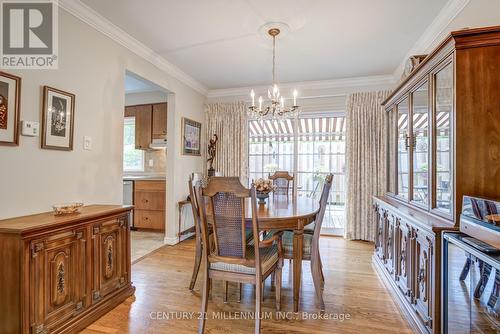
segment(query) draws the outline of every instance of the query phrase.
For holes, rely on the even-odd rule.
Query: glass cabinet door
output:
[[[388,155],[387,164],[387,191],[392,194],[396,194],[396,147],[398,132],[398,117],[397,108],[393,107],[388,113],[388,120],[387,129],[388,133],[387,140],[387,157]]]
[[[434,174],[436,190],[435,207],[439,210],[445,213],[451,214],[453,205],[451,163],[452,163],[451,136],[451,118],[453,95],[453,68],[451,62],[435,74],[435,142],[436,158]]]
[[[408,199],[409,191],[409,140],[408,132],[409,124],[409,108],[408,97],[407,97],[397,105],[398,118],[397,129],[398,129],[397,136],[398,134],[396,165],[397,163],[397,195],[405,199]]]
[[[427,81],[412,93],[412,99],[412,174],[412,199],[415,203],[428,206],[429,200],[429,88]]]

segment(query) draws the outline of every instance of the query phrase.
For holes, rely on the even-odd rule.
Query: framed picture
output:
[[[75,101],[75,95],[52,87],[44,86],[43,89],[42,126],[41,146],[43,149],[66,150],[73,150],[74,117]]]
[[[182,117],[182,155],[188,155],[201,156],[201,123]]]
[[[14,146],[19,144],[19,133],[20,111],[21,79],[21,78],[4,72],[0,72],[0,145],[5,145]]]

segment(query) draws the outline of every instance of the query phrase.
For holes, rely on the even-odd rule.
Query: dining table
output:
[[[303,249],[304,227],[313,222],[320,208],[319,201],[314,199],[302,196],[273,195],[266,199],[266,204],[257,204],[257,212],[260,231],[266,231],[275,230],[279,231],[290,230],[294,232],[293,245],[293,286],[294,312],[299,312],[299,301],[301,281]],[[252,218],[251,205],[246,205],[246,219]]]

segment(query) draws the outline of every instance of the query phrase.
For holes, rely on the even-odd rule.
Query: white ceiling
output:
[[[157,91],[161,90],[158,86],[142,78],[131,73],[126,73],[125,78],[125,92],[126,94],[131,93],[148,92]]]
[[[277,38],[277,78],[279,82],[311,81],[355,77],[392,74],[414,44],[448,0],[226,0],[149,0],[145,1],[121,0],[117,6],[117,0],[82,0],[82,2],[137,39],[210,89],[217,89],[268,84],[271,79],[272,52],[270,39],[263,38],[258,32],[260,26],[270,21],[285,22],[291,27],[290,33],[282,39]]]

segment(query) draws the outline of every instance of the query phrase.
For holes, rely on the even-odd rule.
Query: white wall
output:
[[[299,93],[297,104],[299,104],[301,112],[305,113],[324,112],[334,112],[345,111],[346,104],[349,94],[356,92],[376,91],[381,90],[392,89],[395,85],[395,80],[394,82],[384,77],[378,83],[376,79],[369,82],[363,83],[348,80],[342,85],[342,79],[338,81],[334,80],[331,84],[325,82],[321,84],[301,83],[291,83],[279,84],[280,88],[284,95],[289,98],[286,102],[287,105],[292,104],[291,98],[293,89],[297,89]],[[209,92],[208,103],[242,101],[251,103],[250,92],[252,88],[256,90],[256,96],[261,95],[267,99],[266,91],[267,87],[247,87],[249,88],[221,90]]]
[[[167,93],[160,91],[153,91],[149,92],[143,92],[125,93],[125,106],[130,106],[143,104],[158,103],[162,103],[167,102]]]
[[[500,25],[500,0],[470,0],[464,8],[451,22],[438,37],[433,45],[426,50],[422,50],[428,53],[451,32],[465,28],[474,28],[490,26],[496,26]]]
[[[41,86],[48,85],[76,94],[74,150],[70,152],[40,149],[40,137],[20,137],[20,145],[16,147],[0,146],[0,218],[4,218],[51,210],[51,205],[58,202],[81,201],[87,204],[96,203],[120,204],[122,200],[122,157],[124,92],[124,78],[126,69],[176,94],[169,95],[169,104],[168,160],[179,162],[167,165],[167,240],[174,240],[177,228],[176,203],[187,195],[187,179],[190,172],[201,170],[203,163],[202,158],[180,156],[181,114],[203,123],[204,119],[203,105],[205,97],[162,71],[60,8],[59,13],[59,70],[37,70],[7,71],[22,77],[21,120],[40,121]],[[89,151],[82,150],[83,135],[92,136],[93,149]]]

